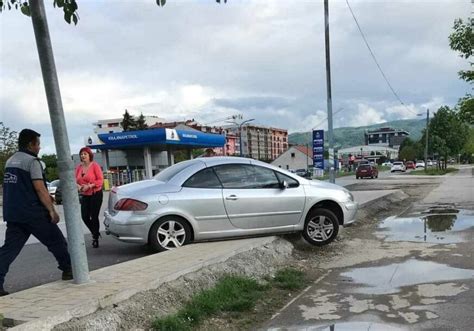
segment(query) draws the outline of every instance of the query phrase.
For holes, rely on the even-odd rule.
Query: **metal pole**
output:
[[[242,122],[239,126],[239,137],[240,143],[239,141],[240,153],[240,157],[243,157],[242,140],[242,124],[243,124]]]
[[[428,144],[429,126],[429,109],[427,109],[426,125],[425,144],[425,154],[424,152],[425,160],[425,172],[427,171],[427,167],[428,149]]]
[[[66,224],[69,250],[71,258],[74,281],[77,285],[89,282],[89,271],[79,206],[80,206],[77,191],[74,173],[74,166],[71,155],[67,131],[57,75],[43,0],[29,0],[29,4],[39,57],[48,105],[58,159],[58,164],[59,172],[63,193],[64,209]]]
[[[328,0],[324,0],[325,27],[325,39],[326,61],[326,73],[327,97],[328,119],[328,128],[329,160],[329,180],[331,183],[335,183],[334,160],[334,152],[333,129],[332,104],[331,83],[330,60],[330,53],[329,30],[329,21]]]

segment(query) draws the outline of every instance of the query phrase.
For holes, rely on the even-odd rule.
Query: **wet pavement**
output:
[[[315,268],[320,268],[322,276],[274,315],[262,329],[267,330],[472,330],[474,323],[474,257],[474,181],[471,168],[454,176],[443,178],[443,182],[420,201],[409,202],[403,214],[379,219],[379,223],[360,228],[361,232],[347,240],[346,246],[336,260],[315,264]]]

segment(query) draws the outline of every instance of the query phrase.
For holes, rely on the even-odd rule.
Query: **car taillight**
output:
[[[114,207],[115,210],[128,211],[141,211],[146,209],[148,205],[145,203],[134,199],[124,198],[126,199],[121,199],[117,201]]]

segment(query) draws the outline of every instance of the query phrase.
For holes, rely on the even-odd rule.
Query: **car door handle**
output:
[[[231,196],[227,196],[226,199],[227,200],[234,200],[232,201],[238,200],[238,197],[235,195],[229,195]]]

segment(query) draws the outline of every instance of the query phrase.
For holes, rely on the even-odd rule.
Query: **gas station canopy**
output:
[[[225,145],[226,139],[224,135],[205,133],[195,130],[185,130],[162,128],[153,129],[138,131],[132,131],[104,134],[100,134],[88,137],[86,145],[91,148],[103,150],[148,147],[152,147],[156,145],[161,145],[164,147],[171,147],[174,149],[184,148],[188,149],[193,148],[207,148],[222,147]]]

